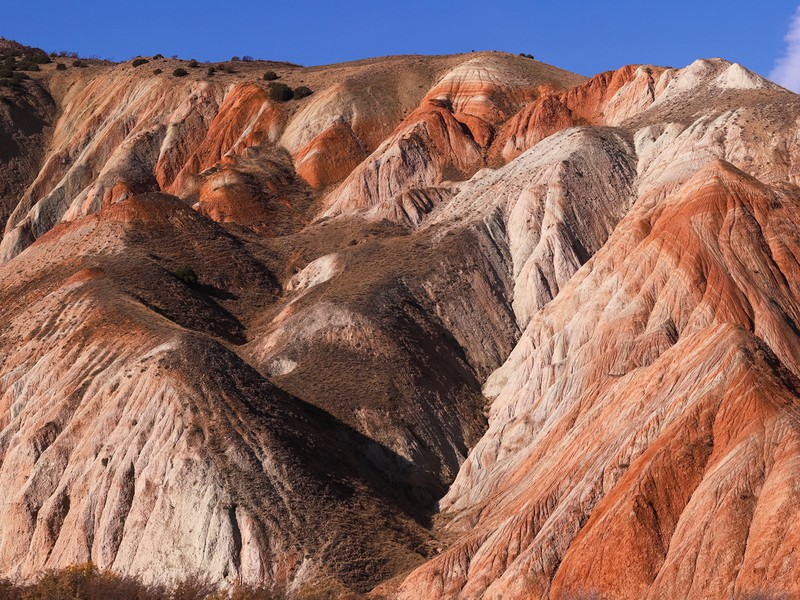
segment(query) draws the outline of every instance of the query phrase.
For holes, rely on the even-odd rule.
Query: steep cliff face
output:
[[[725,60],[700,60],[681,70],[635,65],[587,79],[518,56],[477,53],[450,57],[395,57],[308,69],[280,63],[238,63],[209,77],[201,68],[180,79],[168,75],[181,61],[163,59],[142,67],[93,61],[88,68],[59,71],[47,64],[29,80],[0,90],[0,199],[8,217],[0,247],[0,575],[29,578],[48,568],[86,561],[156,582],[195,572],[222,583],[240,580],[398,598],[737,598],[800,593],[795,559],[800,421],[800,322],[798,97]],[[269,67],[289,86],[308,85],[315,93],[291,102],[275,102],[260,75]]]

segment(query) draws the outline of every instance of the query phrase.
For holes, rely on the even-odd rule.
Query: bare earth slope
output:
[[[0,214],[5,224],[0,257],[0,575],[28,579],[49,568],[84,562],[164,583],[191,572],[225,583],[241,581],[287,586],[294,592],[365,593],[377,598],[748,598],[799,595],[800,565],[796,562],[800,445],[800,168],[797,97],[741,67],[719,59],[698,61],[681,70],[635,65],[587,79],[523,58],[495,52],[443,57],[393,57],[312,68],[254,61],[218,65],[215,75],[172,58],[56,70],[53,63],[0,90]],[[290,86],[308,85],[312,96],[277,103],[260,75],[269,68]],[[197,282],[176,276],[188,267],[197,274]]]

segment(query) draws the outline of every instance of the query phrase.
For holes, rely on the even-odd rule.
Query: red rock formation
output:
[[[638,113],[654,101],[654,79],[661,70],[648,67],[627,66],[619,70],[599,74],[581,85],[561,93],[548,93],[535,102],[528,105],[505,124],[494,143],[492,150],[494,161],[507,162],[545,138],[560,130],[577,125],[613,125]]]
[[[543,86],[562,88],[579,80],[544,69],[521,75],[519,64],[510,63],[507,57],[488,56],[476,58],[465,62],[446,74],[428,93],[418,109],[411,113],[392,135],[357,168],[349,176],[327,201],[329,207],[324,215],[328,217],[370,209],[371,218],[394,218],[397,214],[401,221],[419,222],[424,212],[419,212],[409,217],[394,207],[407,192],[442,186],[448,182],[466,180],[486,164],[485,154],[493,140],[498,127],[518,109],[532,99]]]

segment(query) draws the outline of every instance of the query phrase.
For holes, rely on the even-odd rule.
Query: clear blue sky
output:
[[[783,39],[800,0],[723,1],[719,0],[663,0],[659,2],[636,2],[625,0],[471,1],[346,1],[330,2],[294,0],[249,2],[236,1],[134,0],[130,2],[83,0],[72,2],[43,0],[38,2],[4,1],[0,35],[50,51],[65,49],[116,60],[158,53],[202,60],[220,60],[243,55],[314,65],[389,54],[444,54],[488,49],[531,53],[539,60],[586,75],[636,62],[681,67],[700,57],[724,57],[767,76],[786,46]]]

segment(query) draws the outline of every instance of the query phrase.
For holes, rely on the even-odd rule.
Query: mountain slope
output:
[[[502,52],[448,57],[394,57],[312,68],[256,61],[219,64],[214,76],[175,59],[154,59],[143,66],[88,61],[89,67],[56,71],[52,63],[1,90],[0,133],[5,141],[2,201],[8,217],[0,246],[0,507],[0,575],[31,579],[43,570],[85,561],[160,583],[193,572],[223,584],[239,581],[395,598],[738,598],[799,593],[794,555],[800,361],[798,130],[798,97],[726,60],[700,60],[682,70],[635,65],[588,79]],[[262,74],[270,68],[289,86],[308,85],[314,94],[288,103],[273,100]],[[188,77],[167,75],[184,64]]]

